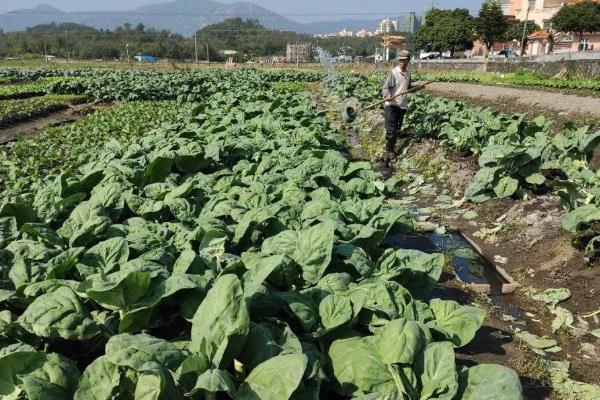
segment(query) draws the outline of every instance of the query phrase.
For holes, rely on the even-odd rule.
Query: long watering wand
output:
[[[393,100],[399,97],[418,90],[432,83],[433,82],[426,82],[418,86],[403,92],[397,94],[392,97],[359,109],[349,106],[345,108],[342,112],[342,118],[345,122],[349,123],[353,123],[360,114],[365,111],[376,108],[384,104],[385,102]]]

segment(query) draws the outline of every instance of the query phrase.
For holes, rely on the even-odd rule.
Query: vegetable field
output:
[[[289,71],[267,72],[244,70],[172,74],[92,72],[54,82],[52,92],[103,100],[133,101],[3,148],[0,168],[8,173],[0,200],[0,399],[266,399],[523,399],[519,374],[504,365],[463,363],[455,355],[474,339],[486,316],[484,309],[436,297],[435,291],[446,263],[443,255],[387,246],[386,239],[395,234],[413,232],[417,224],[409,211],[394,200],[400,182],[395,177],[385,180],[368,163],[347,159],[345,135],[295,82],[319,81],[319,74]],[[26,80],[60,75],[56,72],[5,70],[0,76]],[[431,105],[418,103],[412,124],[422,123]],[[44,159],[34,154],[47,145],[51,150]],[[23,160],[27,160],[27,173],[19,170]],[[441,122],[431,119],[433,129]],[[128,114],[135,122],[127,126]]]

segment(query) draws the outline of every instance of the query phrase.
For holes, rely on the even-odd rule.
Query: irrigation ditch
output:
[[[589,312],[600,308],[599,279],[584,262],[582,254],[572,248],[569,235],[562,231],[560,224],[562,215],[554,198],[532,196],[526,200],[498,199],[482,204],[468,204],[461,198],[465,188],[478,168],[474,159],[455,154],[431,140],[407,143],[394,170],[386,170],[381,163],[383,152],[383,132],[381,111],[365,112],[354,125],[344,124],[336,112],[330,113],[332,122],[339,124],[347,139],[349,158],[371,161],[384,177],[397,176],[404,182],[396,200],[409,208],[419,227],[414,234],[390,237],[385,245],[447,255],[447,265],[438,288],[433,291],[436,297],[454,300],[464,304],[475,303],[488,311],[484,326],[471,345],[461,350],[457,356],[467,365],[474,363],[498,363],[512,367],[519,372],[527,399],[561,399],[566,391],[598,390],[600,379],[597,369],[600,356],[594,349],[599,340],[585,333],[600,327],[599,321],[589,318]],[[556,311],[547,306],[539,294],[554,290],[566,290],[568,297],[560,301],[560,305],[576,316],[578,326],[585,326],[589,331],[578,333],[577,328],[555,333],[551,327],[556,319]],[[320,107],[334,109],[343,101],[321,89],[310,94]],[[554,345],[540,351],[531,345],[530,337],[547,339]],[[359,103],[356,99],[350,99],[349,104]]]

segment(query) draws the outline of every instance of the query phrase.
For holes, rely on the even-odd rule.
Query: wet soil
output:
[[[600,340],[588,336],[576,337],[566,333],[557,337],[551,333],[551,324],[554,317],[546,306],[526,296],[525,291],[531,288],[541,291],[550,288],[569,288],[573,297],[559,305],[578,315],[584,315],[600,309],[600,264],[591,266],[585,263],[583,254],[572,247],[570,234],[561,228],[562,214],[558,209],[558,198],[534,198],[530,200],[504,199],[494,199],[482,204],[466,204],[461,207],[477,212],[478,217],[474,220],[447,218],[454,209],[450,208],[432,215],[431,221],[458,229],[481,249],[483,255],[490,260],[501,258],[507,261],[500,265],[525,288],[512,295],[504,298],[507,305],[517,308],[527,323],[526,330],[541,336],[546,335],[557,339],[564,351],[552,356],[556,359],[566,359],[572,362],[571,372],[574,379],[589,383],[600,384],[600,374],[597,367],[600,360],[596,357],[583,357],[581,350],[584,343],[600,344]],[[449,176],[460,170],[462,174],[469,175],[469,169],[473,174],[476,168],[471,158],[462,159],[454,153]],[[436,193],[447,190],[462,197],[463,190],[457,187],[454,178],[435,182]],[[499,307],[488,318],[488,323],[494,326],[502,326],[503,305],[491,303],[490,308]],[[435,140],[417,144],[409,151],[413,154],[434,153]],[[421,207],[430,207],[436,203],[436,195],[417,195],[414,203]],[[492,229],[499,226],[501,230],[493,237],[477,237],[483,228]],[[515,353],[506,352],[507,358],[500,364],[510,365],[512,357],[518,357],[522,349],[514,349]],[[488,344],[483,337],[484,342],[476,344],[485,348]],[[487,362],[496,362],[497,354]],[[591,322],[591,329],[599,328]],[[532,359],[538,357],[532,353]]]
[[[570,378],[587,383],[600,384],[600,356],[584,352],[584,348],[600,347],[600,340],[590,335],[575,335],[572,330],[552,333],[551,326],[554,316],[545,304],[531,299],[530,290],[542,291],[549,288],[568,288],[573,296],[559,305],[575,314],[576,324],[581,322],[581,316],[600,309],[600,263],[591,266],[587,264],[582,253],[571,246],[571,235],[562,229],[561,222],[566,212],[559,210],[558,198],[548,195],[526,193],[526,199],[495,199],[482,204],[465,203],[454,207],[435,208],[440,193],[445,193],[457,201],[463,197],[464,191],[478,169],[476,158],[468,154],[462,154],[447,150],[437,141],[428,139],[408,144],[404,151],[404,158],[417,162],[419,177],[426,176],[425,184],[433,187],[426,193],[413,193],[404,185],[398,199],[411,198],[414,207],[434,208],[427,221],[457,229],[474,242],[488,260],[501,260],[500,266],[522,285],[522,289],[509,296],[488,296],[472,292],[451,274],[441,282],[440,297],[456,300],[463,304],[476,304],[488,311],[484,325],[475,338],[468,346],[457,350],[457,358],[461,364],[494,363],[509,366],[517,371],[521,377],[525,396],[529,399],[562,399],[553,393],[546,362],[512,334],[516,328],[557,340],[563,351],[545,357],[550,360],[566,360],[571,362]],[[365,116],[370,126],[366,128],[358,124],[345,128],[351,153],[375,162],[375,170],[383,170],[380,164],[382,139],[381,116],[375,111],[372,116]],[[488,106],[505,113],[514,113],[519,110],[514,99],[507,97],[487,98],[454,92],[450,95],[443,93],[443,97],[465,100],[475,105]],[[558,112],[541,107],[532,100],[527,109],[532,117],[542,114],[555,121],[555,126],[560,126],[576,117],[587,123],[594,122],[596,117],[583,117],[574,110]],[[457,211],[475,211],[478,217],[470,220],[455,216]],[[600,328],[598,321],[586,320],[589,330]],[[401,171],[382,171],[388,175],[402,175]],[[315,95],[318,102],[327,102],[326,96]],[[538,97],[545,94],[531,90],[529,95]],[[595,104],[597,99],[586,98]]]

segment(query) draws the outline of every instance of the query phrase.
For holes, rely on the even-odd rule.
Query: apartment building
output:
[[[311,48],[310,44],[287,44],[286,51],[286,62],[291,63],[303,63],[311,61]]]
[[[548,31],[551,27],[551,19],[564,5],[577,3],[582,0],[512,0],[508,9],[508,15],[514,15],[517,21],[523,21],[527,20],[532,21],[541,27],[544,31]],[[574,37],[569,35],[563,38],[560,42],[555,44],[554,52],[565,52],[582,50],[600,50],[600,34],[586,34],[581,42],[579,37]],[[529,54],[534,55],[545,54],[548,50],[548,35],[543,32],[537,32],[530,37]]]

